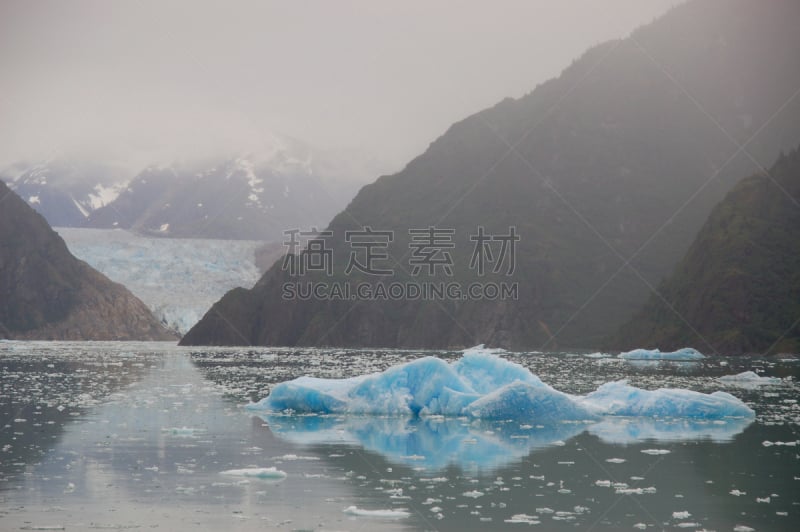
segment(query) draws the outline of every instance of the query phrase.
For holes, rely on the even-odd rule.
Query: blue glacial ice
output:
[[[585,397],[566,394],[547,385],[525,368],[482,349],[472,349],[464,352],[462,358],[452,364],[435,357],[427,357],[389,368],[383,372],[346,379],[323,379],[303,377],[276,385],[267,397],[246,408],[257,411],[326,414],[363,414],[390,416],[464,416],[475,419],[501,420],[508,419],[539,423],[544,422],[590,420],[609,415],[619,416],[680,417],[700,419],[720,419],[728,417],[754,417],[754,412],[737,398],[724,392],[708,394],[680,389],[661,389],[649,391],[630,386],[624,381],[607,383]]]
[[[673,360],[688,361],[705,359],[704,355],[695,349],[687,347],[670,352],[662,352],[658,349],[636,349],[619,354],[619,358],[630,360]]]
[[[468,405],[462,412],[473,418],[499,420],[511,419],[534,420],[538,422],[550,422],[568,420],[588,420],[596,417],[596,413],[571,396],[545,385],[538,386],[518,381],[506,385],[481,397]]]
[[[625,380],[603,384],[595,391],[581,398],[581,403],[592,408],[599,414],[618,416],[675,417],[701,419],[719,419],[729,417],[740,417],[751,418],[755,413],[739,399],[725,392],[718,391],[710,394],[681,389],[668,389],[646,390],[630,386]]]

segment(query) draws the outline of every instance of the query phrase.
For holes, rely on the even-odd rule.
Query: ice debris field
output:
[[[682,389],[645,390],[628,385],[625,380],[606,383],[587,395],[573,395],[559,391],[545,383],[523,366],[504,359],[488,350],[479,347],[465,351],[461,358],[452,363],[430,356],[388,368],[383,372],[343,379],[328,379],[302,377],[276,385],[265,399],[247,406],[251,410],[273,412],[407,416],[466,416],[471,418],[492,420],[525,419],[540,422],[591,420],[604,416],[619,416],[676,417],[698,419],[753,418],[755,414],[746,404],[729,393],[718,391],[708,394]]]

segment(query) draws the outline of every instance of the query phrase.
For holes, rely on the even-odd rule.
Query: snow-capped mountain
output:
[[[323,227],[355,195],[361,175],[353,168],[296,140],[272,135],[266,137],[259,147],[241,154],[196,161],[152,165],[136,173],[123,174],[100,165],[55,162],[11,168],[0,173],[2,179],[53,225],[62,227],[115,228],[127,229],[144,235],[187,238],[245,239],[273,241],[282,239],[284,230]]]
[[[12,189],[43,216],[52,226],[83,226],[92,212],[114,201],[127,185],[123,171],[109,165],[62,160],[55,160],[24,167],[17,165],[2,172],[2,177]]]
[[[250,157],[236,157],[203,167],[180,165],[147,168],[133,179],[114,202],[91,213],[87,220],[86,227],[129,229],[142,234],[172,237],[269,240],[281,239],[284,230],[326,225],[332,217],[348,200],[354,189],[343,191],[339,183],[335,189],[325,178],[316,174],[310,160],[272,159],[266,162]]]

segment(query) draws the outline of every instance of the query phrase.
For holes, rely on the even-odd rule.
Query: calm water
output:
[[[458,530],[538,529],[595,530],[623,529],[800,530],[800,406],[798,402],[798,360],[708,359],[698,363],[632,363],[613,358],[563,354],[507,354],[557,388],[570,393],[586,393],[604,382],[625,378],[640,388],[679,387],[702,391],[728,390],[757,411],[757,420],[704,423],[670,420],[607,419],[601,423],[540,425],[534,420],[492,423],[442,419],[253,416],[240,405],[264,397],[274,383],[306,374],[323,377],[344,377],[376,371],[431,352],[244,349],[192,350],[161,344],[112,343],[0,343],[0,530],[158,529],[163,530]],[[750,389],[723,385],[715,378],[746,370],[783,378],[782,383]],[[222,475],[223,470],[270,466],[286,473],[285,479],[261,479]],[[446,359],[458,358],[458,353],[434,353]],[[385,515],[363,515],[380,509]]]

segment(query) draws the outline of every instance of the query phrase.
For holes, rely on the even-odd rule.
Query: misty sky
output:
[[[378,161],[380,170],[394,170],[420,152],[453,122],[509,96],[518,97],[557,74],[588,47],[621,36],[665,11],[678,0],[387,1],[362,0],[308,1],[54,1],[0,0],[0,167],[16,161],[71,155],[139,164],[227,152],[257,150],[271,130],[295,137],[325,150],[356,159]]]

